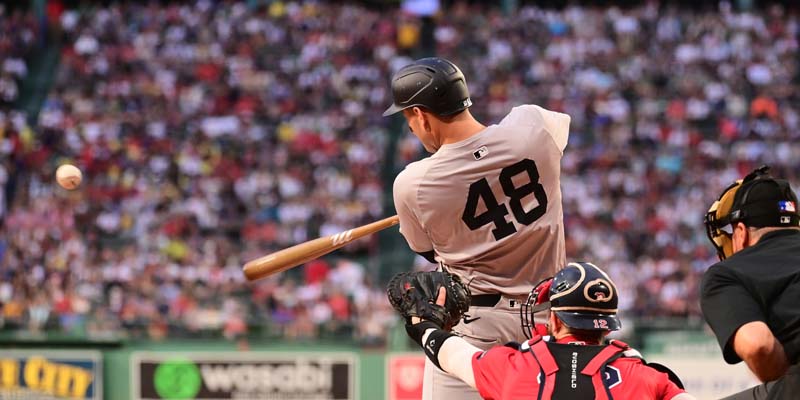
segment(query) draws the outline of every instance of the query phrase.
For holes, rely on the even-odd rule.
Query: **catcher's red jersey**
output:
[[[494,400],[527,398],[536,400],[541,393],[540,386],[545,379],[540,365],[534,357],[534,353],[530,348],[533,341],[529,341],[518,350],[508,347],[496,347],[482,353],[476,353],[471,360],[476,385],[482,397]],[[605,387],[609,388],[611,396],[614,400],[669,400],[684,392],[663,373],[647,366],[637,357],[621,357],[614,360],[601,370],[598,379],[602,379]],[[557,356],[559,372],[557,376],[556,391],[560,398],[583,399],[587,393],[586,387],[579,387],[581,364],[585,365],[603,346],[586,346],[598,349],[594,353],[574,351],[574,346],[580,346],[582,342],[570,342],[568,338],[559,342],[558,348],[548,347],[561,353],[565,356]],[[593,399],[591,386],[588,393]],[[543,395],[542,399],[549,400],[549,396]],[[580,360],[578,356],[584,356],[587,360]],[[570,394],[571,390],[582,394]],[[603,394],[598,398],[607,398]]]

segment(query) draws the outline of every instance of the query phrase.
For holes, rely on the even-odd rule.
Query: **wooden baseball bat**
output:
[[[289,269],[320,257],[344,246],[352,241],[390,227],[399,223],[399,217],[395,215],[369,224],[332,235],[319,238],[290,247],[247,262],[242,269],[248,281],[252,281],[266,277]]]

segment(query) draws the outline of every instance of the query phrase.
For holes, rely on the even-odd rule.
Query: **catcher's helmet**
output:
[[[724,190],[705,215],[704,222],[708,236],[717,251],[720,261],[733,254],[732,239],[733,227],[736,223],[741,222],[750,227],[795,227],[800,226],[800,215],[797,208],[797,197],[786,180],[776,179],[769,175],[769,166],[763,166],[754,170],[744,178],[736,181]]]
[[[584,262],[573,262],[557,273],[554,277],[543,280],[531,291],[526,302],[521,309],[521,313],[523,331],[527,336],[533,325],[533,319],[535,313],[549,307],[564,324],[571,328],[584,330],[615,331],[620,329],[621,324],[617,316],[618,300],[618,292],[616,286],[606,273],[592,263]]]
[[[391,85],[393,99],[393,103],[382,115],[388,116],[411,107],[423,107],[437,115],[445,116],[455,114],[467,108],[472,104],[464,76],[460,69],[450,61],[435,57],[420,59],[402,68],[393,76]]]

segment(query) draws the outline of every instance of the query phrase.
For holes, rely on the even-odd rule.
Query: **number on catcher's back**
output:
[[[547,208],[547,199],[545,191],[539,181],[540,177],[537,166],[533,160],[525,159],[502,169],[499,178],[500,183],[504,193],[509,199],[509,205],[516,221],[525,225],[529,225],[543,216]],[[491,231],[497,241],[518,231],[512,222],[505,219],[509,212],[507,205],[498,203],[486,178],[483,178],[470,184],[467,201],[462,219],[471,230],[475,230],[492,222],[496,227]],[[539,205],[527,211],[523,208],[522,199],[533,193]],[[513,181],[514,177],[523,173],[528,173],[529,182],[517,187]],[[486,211],[477,215],[479,202],[482,199],[486,207]]]

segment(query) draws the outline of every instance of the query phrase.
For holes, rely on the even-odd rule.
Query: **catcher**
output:
[[[520,312],[522,328],[531,339],[521,344],[511,343],[484,351],[448,330],[468,308],[469,291],[458,278],[445,272],[415,272],[397,274],[389,284],[387,292],[392,305],[406,320],[406,328],[408,335],[423,348],[428,359],[441,370],[459,379],[478,391],[484,399],[618,399],[690,400],[695,398],[684,392],[679,378],[664,366],[646,363],[637,352],[621,341],[603,341],[607,334],[620,328],[620,322],[616,315],[618,300],[617,288],[606,273],[590,262],[571,263],[552,278],[544,280],[531,291]],[[533,313],[550,307],[548,326],[532,325]]]

